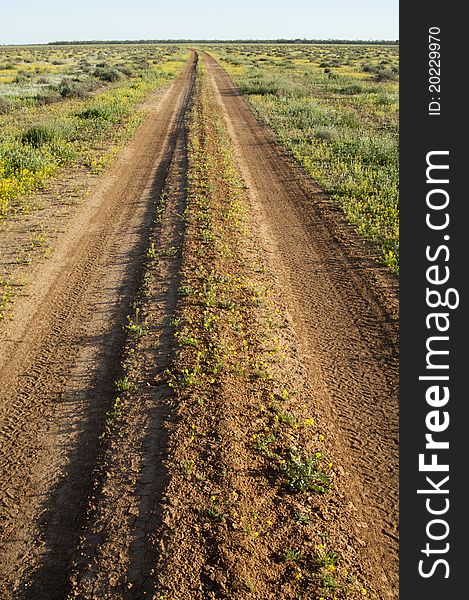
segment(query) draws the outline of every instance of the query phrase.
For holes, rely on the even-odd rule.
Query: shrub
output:
[[[94,76],[99,79],[103,81],[109,82],[113,82],[117,81],[122,78],[122,74],[116,68],[110,67],[98,67],[94,72]]]
[[[376,103],[382,105],[392,105],[396,103],[397,101],[395,95],[386,93],[387,92],[383,92],[376,95]]]
[[[38,95],[36,99],[39,104],[45,104],[43,105],[52,104],[58,102],[62,100],[62,97],[57,90],[51,90],[49,91]]]
[[[361,93],[364,91],[362,87],[358,84],[352,84],[342,88],[340,91],[342,94],[349,95],[356,95]]]
[[[6,98],[0,97],[0,114],[6,114],[11,111],[12,107],[12,102]]]
[[[112,116],[112,111],[108,107],[102,106],[93,106],[85,109],[78,114],[79,117],[83,119],[97,119],[110,120]]]
[[[264,74],[255,74],[241,87],[242,92],[246,94],[254,94],[263,95],[274,94],[279,97],[294,97],[299,98],[307,96],[308,93],[304,86],[299,83],[288,78],[278,78]]]
[[[73,81],[67,78],[64,78],[59,85],[58,91],[62,98],[84,98],[88,95],[88,91],[85,85],[81,82]]]
[[[125,65],[119,65],[118,68],[119,71],[126,77],[130,78],[134,76],[134,72],[129,66]]]
[[[36,125],[31,127],[22,134],[21,139],[22,144],[28,144],[36,148],[38,148],[46,144],[50,143],[54,141],[59,137],[56,129],[44,124]]]
[[[26,83],[30,80],[31,76],[31,75],[23,71],[18,71],[18,72],[15,77],[14,82],[15,84],[19,84]]]
[[[394,81],[398,79],[398,74],[394,71],[386,69],[379,69],[374,79],[378,82],[383,81]]]
[[[137,62],[137,67],[143,70],[151,68],[150,67],[150,65],[148,61],[144,59],[139,59]]]
[[[314,139],[315,139],[327,142],[331,142],[337,139],[338,136],[336,132],[329,129],[323,128],[325,129],[317,129],[313,135]]]

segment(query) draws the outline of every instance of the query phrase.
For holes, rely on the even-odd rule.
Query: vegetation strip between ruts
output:
[[[168,468],[169,480],[163,500],[163,524],[160,535],[164,549],[157,564],[159,598],[271,597],[294,598],[311,592],[322,598],[358,598],[366,594],[363,577],[357,578],[352,550],[346,555],[343,539],[338,549],[333,535],[314,514],[326,500],[337,473],[324,453],[325,441],[309,412],[302,388],[287,390],[283,374],[283,354],[288,351],[281,339],[286,317],[278,307],[272,283],[255,246],[248,221],[244,185],[238,175],[233,151],[205,69],[199,62],[196,91],[189,124],[189,181],[180,298],[173,323],[178,350],[174,364],[167,374],[177,402],[169,424]]]
[[[142,293],[128,319],[129,340],[121,378],[116,383],[116,400],[103,436],[108,447],[90,509],[88,526],[77,556],[70,597],[154,597],[161,599],[226,598],[297,598],[309,593],[326,600],[364,597],[368,586],[345,521],[333,530],[323,516],[328,512],[326,505],[341,503],[334,486],[338,474],[328,455],[330,449],[312,410],[305,374],[295,380],[284,377],[289,355],[289,322],[250,226],[244,184],[239,176],[231,145],[205,69],[200,63],[189,121],[187,200],[170,208],[175,198],[168,186],[160,199],[154,231],[147,250],[147,268],[142,281]],[[152,287],[169,269],[181,271],[171,279],[179,282],[174,303],[168,303],[163,334],[157,332],[162,307],[156,304]],[[179,233],[165,234],[163,229],[184,205]],[[159,483],[150,483],[153,470]]]

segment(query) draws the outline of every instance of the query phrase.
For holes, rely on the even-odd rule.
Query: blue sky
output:
[[[158,39],[167,38],[210,39],[287,38],[398,39],[398,0],[222,0],[83,0],[72,2],[65,0],[3,0],[0,4],[0,44],[17,43],[41,43],[58,40],[95,39]]]

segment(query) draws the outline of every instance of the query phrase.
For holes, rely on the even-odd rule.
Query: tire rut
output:
[[[133,385],[126,404],[125,415],[114,428],[109,445],[102,457],[101,466],[95,476],[94,488],[73,571],[71,597],[90,598],[121,598],[136,599],[153,597],[156,581],[155,567],[162,542],[156,533],[161,525],[163,511],[161,501],[166,484],[167,433],[164,426],[169,411],[168,398],[173,395],[166,382],[165,370],[171,366],[174,347],[174,333],[171,321],[178,299],[184,230],[183,215],[186,200],[187,174],[187,142],[185,125],[181,120],[177,142],[161,197],[159,220],[149,240],[150,247],[157,248],[157,257],[148,264],[145,293],[142,300],[142,309],[148,329],[147,334],[131,352],[133,365],[128,372]]]
[[[293,318],[294,328],[302,341],[302,354],[308,366],[310,380],[322,399],[319,407],[335,426],[339,461],[347,472],[354,502],[362,512],[364,520],[363,534],[366,551],[374,564],[375,583],[384,598],[397,598],[398,576],[397,543],[398,533],[398,373],[397,326],[394,315],[397,311],[396,286],[392,279],[377,269],[364,245],[346,224],[328,197],[278,145],[270,129],[257,120],[228,76],[213,58],[204,53],[204,60],[218,93],[232,137],[237,148],[240,167],[247,184],[258,227],[266,243],[273,271],[278,275]]]
[[[112,383],[119,371],[125,318],[138,283],[143,259],[143,247],[179,135],[180,126],[192,89],[196,57],[193,53],[181,76],[169,89],[136,134],[133,141],[93,197],[89,198],[48,262],[32,284],[30,296],[23,298],[16,311],[17,322],[7,326],[0,378],[0,463],[6,484],[0,495],[0,514],[2,558],[0,572],[2,597],[61,598],[65,594],[67,573],[77,540],[81,518],[99,445],[97,440],[112,400]]]

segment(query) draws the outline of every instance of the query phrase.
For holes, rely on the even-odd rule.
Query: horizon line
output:
[[[128,39],[124,38],[104,39],[58,40],[43,42],[36,42],[0,43],[0,46],[36,46],[59,45],[102,44],[116,44],[120,43],[139,44],[188,43],[288,43],[321,44],[335,43],[345,44],[349,43],[356,44],[360,43],[387,44],[398,44],[400,39],[388,39],[338,38],[302,38],[297,37],[293,38],[234,38],[220,39],[164,38],[157,39],[143,38]]]

